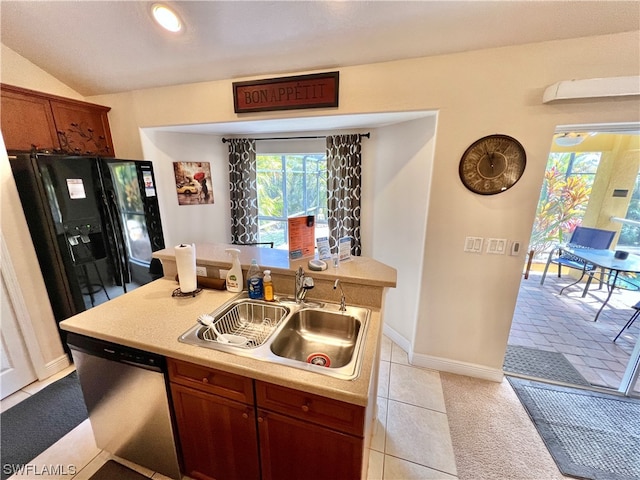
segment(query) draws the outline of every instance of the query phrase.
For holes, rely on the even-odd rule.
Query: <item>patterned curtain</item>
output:
[[[351,248],[351,254],[358,257],[361,253],[361,236],[360,232],[361,200],[361,136],[357,134],[328,136],[326,140],[328,207],[328,219],[331,247],[333,251],[337,251],[337,239],[347,236],[352,237]]]
[[[256,158],[255,139],[229,139],[229,154],[230,188],[231,228],[231,242],[240,244],[258,242],[258,225],[257,221],[258,215],[256,173]]]

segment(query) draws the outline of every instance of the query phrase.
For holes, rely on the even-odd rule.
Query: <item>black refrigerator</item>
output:
[[[13,173],[54,314],[57,322],[102,303],[162,276],[161,268],[152,257],[152,252],[165,248],[152,163],[147,161],[31,153],[9,158]]]

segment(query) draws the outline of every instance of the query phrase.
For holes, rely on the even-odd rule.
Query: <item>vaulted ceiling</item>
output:
[[[274,76],[309,70],[338,69],[346,66],[551,40],[613,33],[640,29],[640,1],[293,1],[166,1],[177,10],[186,26],[181,34],[167,34],[152,23],[149,12],[152,2],[130,1],[2,1],[0,7],[2,43],[85,96],[178,84],[263,75]]]

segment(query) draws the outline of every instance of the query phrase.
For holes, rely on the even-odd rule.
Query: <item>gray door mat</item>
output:
[[[592,386],[576,369],[566,358],[562,353],[546,351],[527,347],[508,345],[503,366],[505,373],[520,374],[530,377],[543,379],[572,385],[587,386]]]
[[[565,475],[580,478],[599,480],[638,480],[640,476],[640,401],[631,398],[541,383],[507,376],[508,380],[528,413],[559,469]]]
[[[0,422],[2,427],[1,446],[3,468],[0,474],[2,480],[7,479],[13,472],[11,466],[18,467],[26,464],[48,448],[86,419],[88,415],[78,378],[76,371],[58,380],[34,395],[26,399],[7,410],[0,415]]]

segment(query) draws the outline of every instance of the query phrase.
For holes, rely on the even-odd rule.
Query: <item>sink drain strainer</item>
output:
[[[311,364],[320,366],[329,367],[331,362],[330,358],[326,354],[320,353],[313,353],[308,356],[306,361]]]

